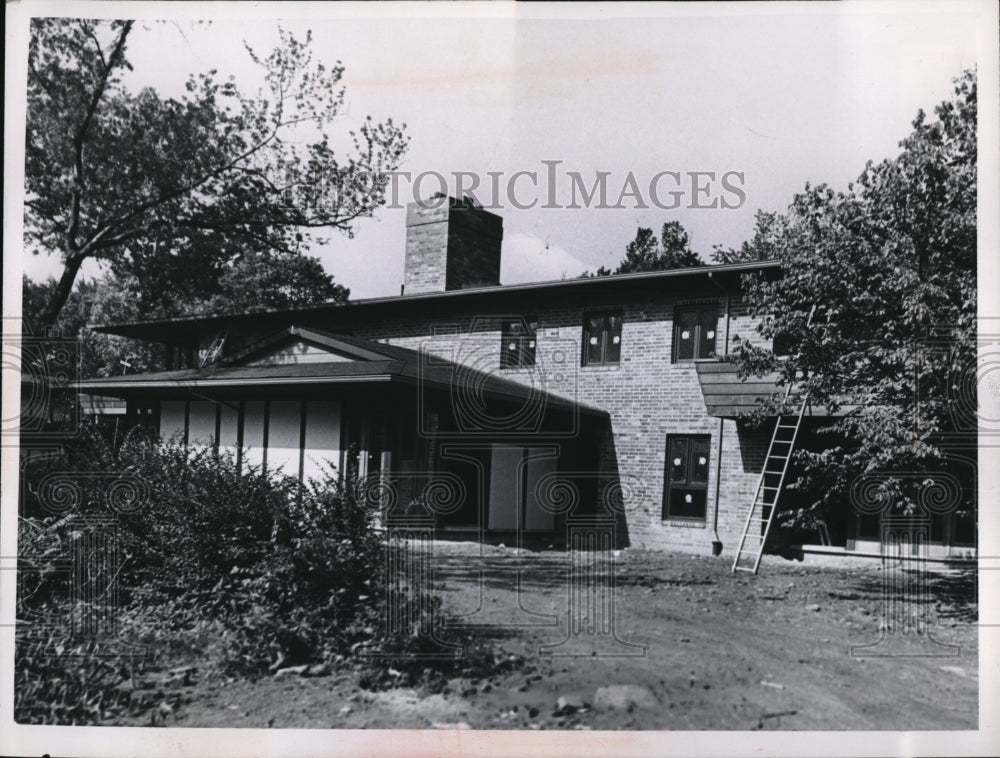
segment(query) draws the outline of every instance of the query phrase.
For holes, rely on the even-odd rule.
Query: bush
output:
[[[115,472],[127,480],[141,483],[144,496],[116,512],[117,544],[123,563],[114,579],[116,613],[122,638],[148,644],[160,657],[200,655],[213,661],[227,674],[257,675],[295,664],[353,659],[369,645],[383,640],[387,613],[386,542],[377,525],[375,510],[359,498],[352,482],[343,483],[332,468],[308,484],[240,463],[232,453],[207,447],[185,447],[174,440],[161,444],[138,431],[126,436],[117,449],[92,430],[60,461],[47,463],[29,472],[25,512],[42,513],[41,481],[50,470],[74,471],[78,493],[73,515],[23,518],[19,537],[21,556],[29,556],[34,570],[23,573],[18,618],[77,612],[65,573],[56,569],[92,516],[107,515],[109,478],[93,477],[94,471]],[[18,677],[27,687],[18,699],[17,718],[31,721],[97,719],[105,710],[123,707],[118,685],[135,671],[37,655],[39,643],[22,636],[17,653]],[[427,639],[415,630],[390,639],[384,657],[366,661],[373,681],[382,681],[390,667],[415,681],[429,664],[413,653],[426,652]],[[440,604],[436,598],[408,594],[391,598],[422,629],[439,620]],[[109,578],[86,575],[85,580],[96,587]],[[65,708],[47,709],[50,702],[64,702]],[[443,661],[445,669],[459,664]]]

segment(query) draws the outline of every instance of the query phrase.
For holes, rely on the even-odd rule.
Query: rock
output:
[[[325,663],[323,664],[316,664],[308,667],[303,674],[304,676],[315,677],[321,677],[331,675],[330,667]]]
[[[764,680],[761,680],[760,685],[766,687],[777,689],[784,689],[784,685],[779,683],[772,682]]]
[[[577,695],[566,695],[558,697],[557,706],[553,715],[558,716],[567,715],[583,709],[587,707],[582,698]]]
[[[819,604],[811,604],[807,606],[806,607],[806,611],[807,610],[815,612],[820,612],[821,608]]]
[[[277,670],[274,675],[275,679],[281,678],[287,675],[292,675],[299,676],[304,675],[309,668],[307,664],[302,665],[286,667]]]
[[[349,715],[352,711],[352,707],[349,705],[345,705],[338,710],[338,715],[345,716]]]
[[[653,692],[644,686],[623,684],[607,686],[598,688],[594,697],[594,706],[616,710],[631,710],[635,708],[659,708],[659,703]]]
[[[454,723],[436,722],[432,722],[432,728],[437,729],[450,730],[454,729],[461,730],[467,730],[471,729],[470,725],[466,722],[462,721]]]
[[[539,710],[537,707],[531,706],[528,711],[529,718],[534,718],[538,716]]]

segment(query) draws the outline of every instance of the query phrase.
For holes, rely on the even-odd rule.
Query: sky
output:
[[[751,235],[756,210],[782,211],[808,181],[845,189],[867,162],[894,156],[919,108],[928,111],[951,94],[952,79],[977,63],[974,18],[965,5],[817,4],[807,7],[776,2],[765,7],[737,3],[721,16],[704,4],[574,10],[573,5],[486,13],[494,18],[433,18],[411,7],[364,19],[332,6],[313,4],[309,13],[327,18],[285,19],[284,26],[299,33],[311,28],[316,59],[344,63],[347,102],[334,131],[354,129],[366,115],[405,123],[412,143],[400,169],[413,175],[438,171],[454,195],[454,172],[470,172],[488,183],[487,172],[501,172],[503,185],[519,170],[547,176],[544,161],[555,162],[558,205],[566,206],[573,171],[589,186],[599,171],[606,172],[611,206],[631,173],[648,208],[629,197],[617,208],[545,208],[547,185],[534,192],[524,177],[518,180],[521,209],[500,198],[504,229],[501,280],[504,284],[559,278],[618,263],[638,226],[657,228],[675,219],[690,233],[692,247],[707,259],[714,245],[737,246]],[[261,83],[242,42],[267,51],[277,40],[276,20],[249,16],[254,4],[207,25],[141,22],[129,42],[130,88],[151,85],[167,95],[179,95],[187,74],[212,68],[235,75],[242,90],[255,90]],[[355,298],[397,294],[404,275],[405,210],[387,207],[357,225],[354,240],[335,233],[328,244],[311,250]],[[676,172],[684,194],[678,208],[656,208],[649,199],[649,181],[661,172]],[[700,171],[712,197],[740,207],[697,208],[690,173]],[[26,257],[25,272],[34,279],[58,272],[56,257]],[[719,182],[726,173],[742,194],[724,193]],[[411,181],[400,184],[400,205],[413,199]],[[672,173],[662,180],[661,200],[674,185]],[[430,179],[421,185],[426,195],[438,186]]]

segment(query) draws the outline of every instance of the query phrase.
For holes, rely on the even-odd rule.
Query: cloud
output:
[[[557,245],[548,245],[540,238],[531,234],[515,233],[503,239],[500,280],[504,284],[511,284],[571,278],[578,276],[586,269],[593,268]]]

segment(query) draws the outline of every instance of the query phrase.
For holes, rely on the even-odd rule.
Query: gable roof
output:
[[[380,382],[425,386],[444,391],[469,391],[490,399],[523,403],[544,397],[547,408],[566,411],[577,409],[592,415],[607,416],[605,411],[546,391],[416,350],[313,329],[290,326],[229,357],[226,361],[200,368],[127,375],[79,381],[79,392],[120,397],[154,394],[184,395],[196,391],[220,390],[230,392],[279,387],[298,389],[308,385],[361,384]],[[274,365],[248,365],[240,362],[293,338],[304,339],[332,350],[354,356],[354,360],[317,363],[293,363]]]
[[[658,296],[670,291],[685,292],[696,282],[708,282],[736,292],[743,274],[758,273],[774,278],[780,275],[781,264],[777,261],[758,261],[606,276],[463,289],[336,302],[327,302],[280,309],[262,309],[235,314],[200,314],[173,318],[91,325],[96,331],[175,345],[188,345],[205,333],[250,327],[277,330],[293,323],[339,329],[353,321],[399,316],[452,314],[473,309],[482,312],[507,312],[524,307],[536,307],[561,301],[578,303],[591,300],[635,299]]]

